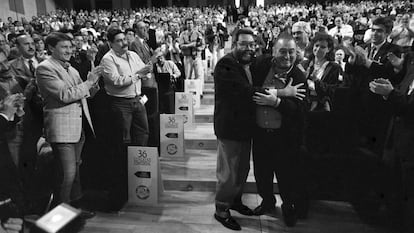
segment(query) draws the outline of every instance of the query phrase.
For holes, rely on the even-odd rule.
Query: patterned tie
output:
[[[28,60],[29,65],[29,69],[33,76],[35,73],[35,68],[33,64],[33,60],[31,59]]]

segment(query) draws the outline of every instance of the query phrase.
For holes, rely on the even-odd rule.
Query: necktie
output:
[[[242,67],[244,68],[244,69],[247,77],[250,84],[252,84],[252,75],[249,68],[249,65],[246,65]]]
[[[372,61],[375,55],[376,49],[376,48],[374,45],[371,49],[370,57],[369,57]]]
[[[29,65],[29,69],[33,76],[35,73],[35,68],[33,64],[33,60],[31,59],[28,60]]]

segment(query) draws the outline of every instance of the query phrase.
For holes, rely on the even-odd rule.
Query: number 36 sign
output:
[[[158,197],[160,193],[161,188],[161,179],[160,175],[158,151],[156,147],[150,147],[128,146],[128,199],[130,204],[139,205],[154,205],[158,203]]]

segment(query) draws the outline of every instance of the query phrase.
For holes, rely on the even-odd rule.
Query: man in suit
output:
[[[96,92],[98,79],[103,69],[99,66],[95,68],[89,73],[86,81],[82,81],[77,70],[70,66],[69,61],[72,54],[72,45],[70,37],[63,33],[57,32],[52,32],[46,39],[46,44],[51,52],[51,57],[40,64],[36,70],[36,75],[41,95],[44,99],[44,123],[46,140],[51,143],[56,160],[57,167],[61,174],[62,178],[56,188],[56,192],[57,202],[73,203],[82,198],[79,169],[81,161],[80,157],[83,146],[85,140],[83,127],[88,125],[94,132],[86,99],[91,96]],[[92,217],[93,213],[84,212],[86,217]],[[85,124],[81,123],[85,117]]]
[[[240,29],[235,36],[236,46],[231,53],[224,56],[217,64],[214,72],[215,94],[214,128],[218,143],[217,174],[218,181],[216,191],[215,204],[216,210],[214,215],[216,219],[226,227],[233,230],[241,230],[240,225],[232,217],[229,210],[233,209],[244,215],[253,215],[253,211],[243,204],[241,199],[243,191],[243,187],[246,181],[250,167],[249,163],[250,161],[251,141],[254,123],[254,105],[252,99],[254,91],[252,84],[252,77],[249,66],[254,57],[255,49],[255,44],[253,32],[248,29]]]
[[[25,103],[25,114],[23,118],[23,127],[19,128],[21,129],[22,139],[20,152],[19,156],[20,160],[20,164],[24,170],[24,173],[29,179],[34,169],[37,153],[36,145],[42,134],[43,126],[43,101],[40,95],[35,79],[35,69],[41,61],[35,57],[35,45],[33,40],[29,35],[23,34],[16,37],[16,46],[21,56],[10,62],[11,72],[19,83],[22,89],[26,98]]]
[[[393,174],[396,175],[395,180],[392,180],[393,186],[388,187],[394,192],[400,192],[393,196],[399,197],[391,201],[397,202],[392,204],[397,207],[393,217],[397,220],[396,224],[397,228],[403,226],[404,232],[414,232],[414,224],[412,220],[414,217],[414,150],[412,146],[414,139],[414,77],[413,73],[414,67],[414,53],[409,53],[403,61],[394,55],[389,57],[390,62],[394,64],[396,69],[405,74],[404,78],[399,85],[393,85],[388,79],[377,79],[370,82],[370,91],[384,98],[392,110],[393,116],[393,123],[387,143],[392,149],[393,153],[390,161],[395,161],[391,166],[395,169]],[[401,187],[395,188],[396,184],[401,184]]]
[[[372,80],[380,78],[388,78],[393,85],[399,84],[402,75],[396,73],[392,65],[388,59],[388,54],[393,53],[399,58],[401,54],[401,48],[388,42],[386,40],[392,29],[393,23],[391,19],[383,17],[379,17],[374,20],[371,28],[372,32],[372,40],[370,44],[365,45],[365,49],[357,46],[353,53],[351,49],[351,55],[345,69],[352,77],[351,86],[357,91],[359,100],[356,104],[356,112],[360,115],[358,125],[359,123],[360,145],[374,152],[380,156],[383,155],[384,143],[391,115],[390,109],[386,106],[385,101],[381,96],[376,95],[369,91],[369,84]]]
[[[256,122],[253,137],[253,151],[254,171],[258,192],[262,198],[262,202],[254,211],[255,215],[262,215],[275,209],[276,200],[273,193],[273,178],[276,174],[281,197],[283,202],[282,209],[285,224],[290,227],[295,225],[298,217],[306,217],[307,205],[304,195],[306,193],[302,167],[304,162],[301,149],[304,145],[304,139],[306,103],[306,96],[299,98],[288,96],[281,97],[281,93],[266,91],[261,93],[256,92],[253,98],[256,105]],[[306,78],[303,73],[296,65],[297,46],[293,37],[287,34],[282,34],[275,41],[273,56],[264,55],[257,58],[252,67],[252,71],[254,74],[253,85],[262,88],[280,90],[291,84],[305,86]]]
[[[153,54],[153,50],[149,46],[146,41],[148,38],[148,27],[145,22],[141,21],[133,25],[136,31],[136,39],[132,42],[130,46],[130,50],[136,52],[141,59],[144,64],[148,64],[148,63],[152,62],[151,58]],[[154,78],[150,78],[151,74],[149,72],[148,76],[149,78],[142,81],[142,86],[145,87],[156,87],[156,82]]]

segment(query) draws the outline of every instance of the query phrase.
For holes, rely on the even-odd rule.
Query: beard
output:
[[[236,57],[239,63],[243,64],[244,65],[251,63],[254,60],[255,56],[255,51],[237,51],[236,53]]]

